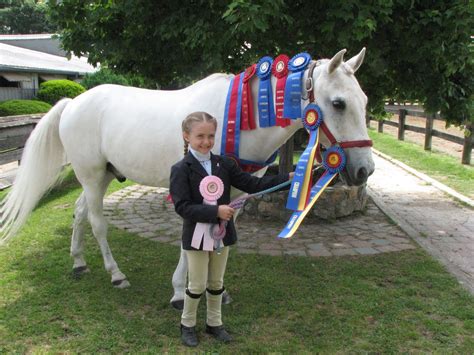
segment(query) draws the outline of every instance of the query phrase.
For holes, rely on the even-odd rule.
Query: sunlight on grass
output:
[[[226,286],[235,301],[223,309],[224,321],[236,340],[231,344],[223,345],[204,335],[205,301],[201,302],[197,327],[201,343],[196,351],[215,353],[252,353],[256,352],[289,353],[311,352],[338,353],[354,352],[388,353],[409,352],[472,353],[474,349],[474,300],[440,265],[421,250],[370,256],[332,258],[278,257],[238,254],[233,248],[226,275]],[[0,353],[140,353],[185,352],[179,337],[179,313],[170,307],[169,300],[172,294],[171,278],[179,256],[180,248],[147,240],[113,227],[109,227],[109,242],[115,258],[132,284],[131,288],[124,290],[113,289],[110,284],[110,276],[105,272],[101,253],[88,227],[86,233],[86,258],[91,272],[78,281],[71,277],[72,262],[69,253],[73,207],[81,190],[73,175],[69,174],[64,181],[43,199],[17,237],[5,248],[0,248]],[[112,182],[109,193],[132,183],[121,184]]]

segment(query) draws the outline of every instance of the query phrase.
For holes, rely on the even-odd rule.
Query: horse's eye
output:
[[[341,110],[345,109],[346,105],[345,101],[344,101],[340,99],[336,99],[332,101],[332,103],[335,109]]]

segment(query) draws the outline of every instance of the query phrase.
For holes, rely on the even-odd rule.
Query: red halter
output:
[[[342,148],[353,148],[372,147],[373,145],[372,140],[358,140],[350,141],[338,142],[325,123],[325,121],[323,121],[320,126],[325,135],[332,145],[338,145]],[[317,65],[317,61],[313,61],[309,66],[308,71],[308,76],[306,80],[306,90],[308,94],[309,102],[313,103],[315,100],[313,89],[313,82],[312,78],[314,70]]]

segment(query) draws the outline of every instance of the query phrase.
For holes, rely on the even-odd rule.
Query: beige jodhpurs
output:
[[[216,251],[185,250],[188,263],[188,286],[184,301],[184,307],[181,319],[181,324],[187,327],[194,327],[196,324],[196,316],[201,294],[207,289],[206,295],[207,301],[207,325],[215,327],[222,325],[221,309],[223,285],[223,280],[229,251],[229,247],[224,247],[219,255]],[[211,294],[215,291],[222,291],[218,294]]]

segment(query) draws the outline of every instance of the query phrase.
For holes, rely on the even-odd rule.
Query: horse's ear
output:
[[[336,69],[340,66],[343,60],[343,57],[346,52],[346,49],[343,49],[337,53],[330,61],[328,67],[328,73],[330,74]]]
[[[353,57],[348,61],[345,63],[350,66],[354,73],[357,71],[363,62],[365,56],[366,48],[364,47],[359,53],[359,54]]]

